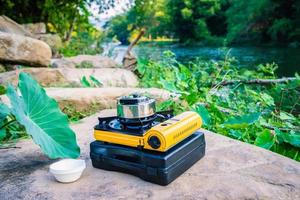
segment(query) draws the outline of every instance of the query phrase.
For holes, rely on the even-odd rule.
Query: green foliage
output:
[[[68,40],[68,38],[73,31],[77,32],[84,30],[85,27],[90,26],[89,19],[91,14],[88,8],[92,3],[99,5],[99,13],[103,12],[110,8],[114,7],[116,4],[115,0],[98,0],[94,1],[86,0],[68,0],[64,1],[56,0],[42,0],[38,1],[20,0],[2,0],[0,2],[1,6],[0,11],[0,15],[5,15],[20,23],[26,23],[45,22],[49,31],[59,33],[64,40]]]
[[[51,31],[59,33],[61,37],[65,38],[76,20],[81,23],[88,23],[88,19],[89,13],[86,7],[86,1],[82,0],[70,0],[66,1],[52,0],[30,1],[26,0],[19,0],[13,1],[9,0],[5,0],[1,2],[0,15],[5,15],[20,23],[44,22],[48,23],[48,27]]]
[[[127,44],[129,43],[130,31],[130,25],[126,15],[122,15],[114,17],[111,21],[110,20],[108,27],[109,25],[108,37],[112,37],[111,38],[115,37],[123,44]]]
[[[83,76],[81,80],[80,79],[81,84],[85,87],[101,87],[103,85],[101,81],[94,77],[95,76],[90,75],[89,77],[89,81],[86,77],[87,76]]]
[[[90,80],[91,80],[93,85],[97,87],[101,87],[103,84],[100,80],[91,75],[90,76]]]
[[[228,128],[237,129],[241,128],[245,128],[250,125],[252,124],[258,120],[261,114],[262,113],[253,113],[251,114],[247,114],[240,116],[238,116],[230,118],[226,121],[225,121],[223,125]]]
[[[270,130],[266,130],[262,131],[262,132],[258,134],[257,139],[256,137],[255,142],[254,144],[258,146],[262,147],[266,149],[270,149],[273,146],[275,142],[275,136],[272,134]]]
[[[13,141],[15,141],[20,138],[26,137],[27,135],[24,127],[16,120],[15,116],[11,114],[11,109],[5,104],[0,101],[0,149],[3,148],[9,147],[13,145]]]
[[[300,41],[300,33],[299,20],[300,12],[299,8],[300,4],[299,1],[294,0],[288,1],[281,0],[277,1],[273,0],[250,0],[246,1],[234,0],[230,2],[230,6],[226,12],[228,27],[228,33],[227,38],[229,42],[256,42],[258,43],[263,42],[284,43],[294,43]]]
[[[6,93],[6,88],[2,85],[0,85],[0,95],[2,95]]]
[[[92,65],[94,64],[88,61],[82,61],[80,64],[75,66],[77,68],[93,68],[94,66]]]
[[[134,6],[124,15],[112,19],[110,27],[110,36],[116,35],[118,40],[125,44],[132,33],[137,29],[143,28],[147,30],[146,36],[152,36],[152,38],[164,36],[179,39],[179,41],[189,44],[195,44],[216,45],[242,43],[259,44],[263,43],[280,44],[286,44],[295,47],[299,46],[300,42],[300,8],[300,1],[292,0],[288,1],[282,0],[251,0],[247,1],[235,0],[154,0],[150,1],[136,0]]]
[[[293,47],[299,46],[300,42],[300,8],[300,1],[296,0],[242,0],[143,0],[135,0],[128,3],[127,8],[131,8],[124,16],[118,16],[112,19],[108,26],[110,27],[109,36],[115,37],[124,44],[128,43],[128,39],[134,34],[141,29],[146,29],[146,36],[153,38],[164,36],[178,39],[182,42],[193,44],[195,40],[199,44],[221,45],[224,43],[232,44],[239,43],[257,43],[288,44]],[[111,0],[106,1],[102,0],[90,1],[92,0],[69,0],[65,1],[53,0],[42,0],[38,1],[20,0],[1,0],[0,15],[5,15],[20,23],[43,22],[47,24],[48,31],[58,33],[66,42],[75,33],[79,34],[85,31],[86,27],[90,26],[89,19],[92,15],[88,7],[93,3],[99,5],[99,13],[103,12],[119,3],[119,1]],[[75,53],[71,51],[80,40],[77,39],[68,50],[72,53],[63,52],[67,55],[74,55]]]
[[[119,16],[114,17],[108,24],[109,32],[108,36],[113,38],[114,36],[123,44],[128,44],[130,37],[134,34],[138,32],[142,29],[146,29],[146,36],[152,37],[163,36],[171,36],[171,32],[169,26],[170,16],[166,12],[166,8],[167,0],[151,0],[147,1],[141,0],[135,0],[134,5],[126,14]]]
[[[300,78],[286,83],[263,85],[250,85],[239,83],[224,86],[220,83],[225,80],[272,79],[277,78],[274,72],[277,67],[275,64],[258,65],[256,69],[252,70],[237,67],[235,59],[225,56],[223,61],[218,62],[214,61],[210,61],[206,62],[199,60],[184,65],[176,60],[172,52],[165,52],[161,61],[153,61],[139,60],[137,68],[141,79],[141,86],[148,87],[157,87],[164,88],[177,94],[177,100],[171,101],[167,101],[158,106],[159,109],[172,109],[177,112],[181,112],[185,110],[195,110],[202,117],[204,128],[248,143],[257,145],[271,150],[299,161],[300,123],[299,117],[300,111],[300,104],[299,100],[300,92]]]
[[[220,0],[203,1],[193,0],[186,0],[184,1],[180,0],[174,0],[168,1],[167,8],[167,12],[170,16],[173,22],[174,23],[170,23],[172,30],[174,31],[175,37],[179,37],[180,41],[184,42],[192,40],[201,41],[199,40],[207,39],[211,37],[211,33],[208,28],[206,21],[220,11],[221,11],[222,1]]]
[[[85,87],[91,87],[91,85],[89,81],[87,80],[86,76],[83,76],[81,80],[80,79],[81,84]]]
[[[7,89],[7,96],[9,97],[11,104],[11,109],[1,103],[1,115],[8,121],[0,127],[2,139],[8,136],[2,136],[8,131],[7,126],[17,121],[25,127],[26,131],[32,138],[34,142],[40,146],[43,152],[51,158],[59,158],[68,157],[75,158],[79,156],[80,150],[76,142],[76,137],[70,126],[69,128],[67,117],[60,110],[56,101],[46,95],[45,90],[34,80],[27,74],[22,72],[19,76],[19,82],[18,87],[22,96],[19,96],[13,86],[9,85]],[[9,131],[11,135],[15,135],[14,132],[20,130],[15,130],[10,127]],[[14,115],[12,117],[6,118],[9,116],[8,112]]]
[[[99,54],[103,52],[103,47],[102,49],[101,44],[104,38],[104,33],[92,27],[89,27],[84,30],[76,32],[76,33],[72,38],[70,42],[64,44],[64,47],[60,49],[60,54],[61,52],[64,56],[69,57],[78,55],[83,54],[94,55]],[[80,67],[87,68],[89,68],[90,65],[86,63],[81,63]]]
[[[211,121],[211,119],[208,111],[205,107],[204,105],[197,105],[195,109],[193,110],[196,112],[201,116],[203,123],[203,124],[207,126],[210,125]]]
[[[70,104],[66,104],[62,110],[68,117],[69,121],[75,123],[84,118],[91,115],[97,113],[95,112],[99,111],[99,110],[101,106],[94,104],[90,105],[88,109],[78,110],[75,105]]]

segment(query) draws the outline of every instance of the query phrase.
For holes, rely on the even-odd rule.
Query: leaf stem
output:
[[[293,158],[295,160],[296,160],[298,156],[299,151],[298,149],[296,153]]]
[[[295,101],[295,103],[293,105],[291,110],[290,111],[291,115],[292,114],[297,104],[299,103],[300,97]]]
[[[6,123],[2,126],[0,128],[1,129],[5,127],[14,122],[16,122],[16,119],[12,119],[14,120],[11,120]]]

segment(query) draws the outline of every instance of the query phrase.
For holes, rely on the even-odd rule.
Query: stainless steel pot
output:
[[[155,100],[144,96],[135,95],[131,95],[129,96],[124,96],[117,99],[117,113],[118,117],[123,118],[131,119],[135,119],[149,117],[155,114],[156,111],[155,106]]]

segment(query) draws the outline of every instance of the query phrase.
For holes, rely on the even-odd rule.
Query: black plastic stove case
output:
[[[120,145],[110,144],[98,141],[95,141],[90,144],[90,150],[91,148],[90,156],[94,167],[97,168],[114,171],[118,171],[133,174],[147,181],[162,185],[167,185],[183,173],[195,163],[203,157],[205,153],[205,141],[204,134],[198,131],[193,134],[166,152],[158,152],[134,148]]]

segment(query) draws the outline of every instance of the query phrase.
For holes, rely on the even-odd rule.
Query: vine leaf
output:
[[[259,118],[261,114],[262,113],[256,112],[258,113],[253,113],[240,116],[237,116],[229,119],[222,125],[229,128],[244,128],[250,125],[251,124],[255,123]]]
[[[176,88],[175,83],[173,83],[169,81],[167,81],[162,78],[160,79],[160,83],[163,87],[165,89],[175,93],[189,95],[190,93],[186,91],[181,91]]]
[[[11,102],[12,108],[12,112],[20,123],[25,126],[27,133],[31,135],[34,142],[40,146],[43,152],[51,158],[77,158],[80,153],[80,149],[76,141],[76,136],[69,126],[67,116],[61,112],[56,101],[48,96],[43,88],[27,74],[22,72],[19,76],[19,84],[18,86],[22,96],[19,97],[13,86],[9,85],[7,89],[7,95]]]
[[[266,149],[270,149],[274,144],[276,139],[274,135],[275,134],[272,134],[270,130],[266,129],[259,134],[258,135],[255,141],[255,145],[259,146]]]
[[[159,104],[158,106],[158,110],[162,111],[163,110],[167,110],[171,108],[174,104],[175,102],[172,100],[169,100],[165,101]]]

